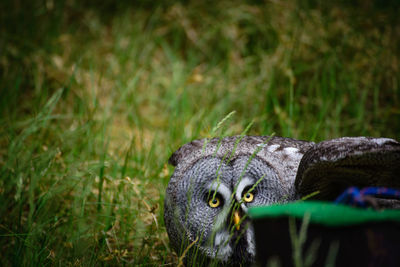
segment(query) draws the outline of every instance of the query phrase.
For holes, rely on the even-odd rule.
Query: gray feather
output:
[[[332,200],[345,189],[350,186],[366,187],[367,186],[379,186],[400,188],[400,143],[393,139],[383,138],[361,137],[343,137],[318,143],[314,147],[307,151],[301,161],[297,174],[295,184],[296,190],[299,196],[304,196],[318,190],[321,192],[315,198],[320,199]]]

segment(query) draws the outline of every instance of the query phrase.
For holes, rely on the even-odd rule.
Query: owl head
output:
[[[290,201],[295,198],[294,189],[294,181],[299,163],[304,153],[314,143],[279,137],[234,136],[234,137],[195,140],[179,148],[169,159],[169,163],[176,167],[167,188],[165,199],[164,217],[167,230],[172,246],[179,255],[185,255],[186,265],[205,265],[213,262],[231,265],[243,265],[253,262],[255,257],[255,242],[252,226],[247,216],[247,212],[250,207]]]

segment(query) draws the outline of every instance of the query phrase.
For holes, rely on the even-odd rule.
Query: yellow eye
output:
[[[219,207],[221,203],[220,199],[218,197],[214,197],[210,199],[208,203],[210,207],[215,208]]]
[[[254,198],[254,194],[250,192],[247,192],[244,196],[243,198],[245,202],[252,202]]]

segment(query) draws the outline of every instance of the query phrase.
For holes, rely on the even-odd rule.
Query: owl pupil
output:
[[[214,198],[212,201],[213,204],[216,204],[217,202],[216,198],[215,200]]]

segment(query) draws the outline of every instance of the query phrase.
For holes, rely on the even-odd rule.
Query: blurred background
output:
[[[162,218],[164,192],[173,168],[166,164],[169,156],[180,146],[193,139],[246,133],[250,135],[275,135],[316,141],[343,136],[382,136],[400,139],[400,2],[395,0],[331,1],[314,0],[226,1],[117,1],[37,0],[27,1],[3,0],[0,5],[0,231],[1,265],[75,265],[79,266],[132,264],[137,265],[176,265],[179,259],[170,249]]]

